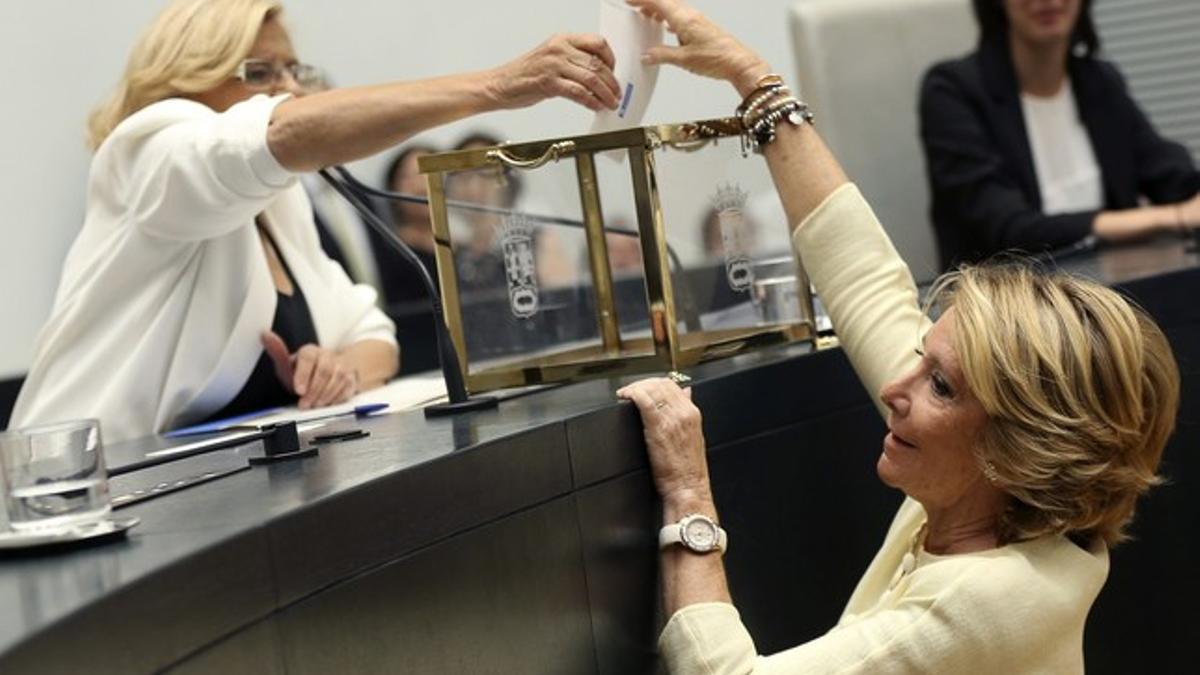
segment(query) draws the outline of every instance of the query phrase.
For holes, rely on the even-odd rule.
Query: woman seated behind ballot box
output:
[[[1159,135],[1128,91],[1118,68],[1099,57],[1100,41],[1091,13],[1092,0],[974,0],[973,9],[981,31],[977,50],[962,58],[937,64],[925,75],[920,92],[920,124],[931,189],[931,213],[944,267],[980,260],[1008,248],[1031,252],[1121,242],[1200,227],[1200,174],[1186,148]]]
[[[353,283],[320,249],[310,206],[297,174],[377,154],[423,130],[483,112],[527,106],[558,95],[592,109],[614,108],[618,98],[611,50],[598,35],[558,35],[507,64],[480,73],[303,94],[318,81],[319,71],[298,61],[277,3],[266,0],[176,0],[155,20],[136,45],[115,94],[91,116],[89,128],[93,150],[85,222],[66,259],[52,313],[39,336],[32,365],[11,417],[14,426],[87,417],[100,418],[107,441],[121,440],[279,404],[309,408],[337,403],[385,382],[396,372],[399,354],[391,322],[376,307],[375,291]]]
[[[962,268],[940,280],[930,294],[943,311],[934,323],[920,310],[914,281],[869,206],[822,142],[804,106],[762,59],[693,9],[676,0],[629,0],[630,4],[667,23],[681,46],[654,48],[646,58],[728,81],[739,91],[743,123],[766,158],[791,224],[794,247],[831,316],[843,349],[888,423],[876,469],[881,481],[906,495],[878,552],[851,595],[838,623],[820,637],[776,654],[760,656],[731,599],[721,554],[737,544],[738,532],[720,529],[699,411],[688,390],[665,378],[646,379],[619,390],[641,413],[654,485],[662,501],[664,526],[659,535],[663,606],[669,618],[658,644],[669,671],[677,675],[840,673],[1082,673],[1084,621],[1109,572],[1109,548],[1122,540],[1139,496],[1153,486],[1165,443],[1173,431],[1179,397],[1179,373],[1165,336],[1147,315],[1116,292],[1093,282],[1014,261]],[[805,533],[805,522],[779,522],[777,545],[821,555],[821,543]],[[797,465],[820,472],[819,453]],[[707,416],[739,415],[739,410],[709,409]]]

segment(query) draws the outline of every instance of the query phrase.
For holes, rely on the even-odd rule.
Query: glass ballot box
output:
[[[419,166],[428,181],[439,278],[450,333],[470,392],[611,375],[674,370],[764,345],[815,337],[810,283],[791,251],[788,226],[763,157],[744,153],[738,120],[722,119],[457,151],[420,157]]]

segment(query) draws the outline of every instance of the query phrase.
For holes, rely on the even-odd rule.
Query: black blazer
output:
[[[1006,43],[989,40],[967,57],[937,64],[925,74],[920,93],[920,125],[932,197],[931,212],[944,268],[965,261],[976,261],[1003,250],[1016,249],[1033,252],[1069,245],[1090,234],[1096,211],[1044,216],[1015,73]],[[1097,59],[1070,57],[1068,69],[1076,103],[1098,161],[1103,180],[1106,210],[1134,208],[1142,196],[1157,204],[1183,201],[1200,191],[1200,177],[1186,149],[1159,136],[1128,93],[1123,78],[1112,64]]]

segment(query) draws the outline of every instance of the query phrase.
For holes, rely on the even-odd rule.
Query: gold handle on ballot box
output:
[[[564,155],[574,152],[576,144],[572,141],[568,140],[555,143],[549,146],[543,154],[538,157],[530,159],[521,159],[511,155],[504,147],[491,150],[486,153],[486,160],[495,163],[501,163],[509,167],[523,169],[537,169],[552,161],[556,161]]]

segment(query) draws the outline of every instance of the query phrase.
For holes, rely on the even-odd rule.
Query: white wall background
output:
[[[4,0],[0,2],[0,73],[5,90],[0,108],[0,378],[21,374],[29,367],[36,333],[48,315],[64,255],[82,222],[89,155],[83,145],[86,113],[115,85],[133,41],[166,2],[142,0]],[[301,58],[325,68],[343,86],[415,78],[490,67],[517,55],[556,31],[591,31],[598,26],[599,0],[442,0],[425,3],[391,0],[285,0],[286,16]],[[786,19],[787,0],[694,0],[694,4],[739,35],[786,75],[793,71]],[[589,112],[557,100],[525,111],[496,113],[430,132],[424,137],[442,144],[452,143],[468,129],[484,128],[507,140],[527,140],[584,133],[590,124]],[[672,122],[727,115],[737,103],[735,95],[727,86],[664,69],[646,121]],[[361,175],[374,181],[382,165],[368,161],[357,167]]]

